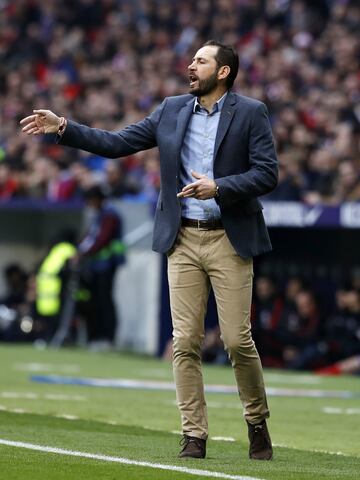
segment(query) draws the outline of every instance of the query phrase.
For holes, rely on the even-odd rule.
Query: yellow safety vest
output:
[[[68,259],[75,255],[77,250],[75,246],[66,242],[61,242],[53,247],[50,251],[48,255],[41,264],[39,271],[36,277],[36,286],[37,290],[36,303],[36,307],[39,314],[45,316],[52,316],[58,314],[60,310],[61,302],[60,293],[61,295],[62,282],[59,274]]]

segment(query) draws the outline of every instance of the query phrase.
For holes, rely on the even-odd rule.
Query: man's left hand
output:
[[[216,191],[217,186],[214,180],[210,179],[205,175],[192,171],[191,175],[198,180],[185,186],[177,195],[178,198],[189,198],[187,197],[203,200],[214,198]]]

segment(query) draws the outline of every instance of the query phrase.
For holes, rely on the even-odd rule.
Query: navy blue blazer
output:
[[[229,92],[222,109],[215,143],[214,158],[214,177],[219,187],[219,203],[223,224],[227,235],[238,254],[245,259],[271,250],[271,245],[262,212],[262,206],[257,197],[265,194],[274,189],[277,183],[277,160],[266,105],[256,100]],[[189,94],[166,98],[146,119],[115,132],[110,132],[81,125],[70,120],[65,131],[59,142],[64,145],[82,149],[105,157],[116,158],[158,146],[160,154],[161,174],[161,190],[156,209],[153,239],[153,250],[166,254],[174,244],[181,222],[181,205],[176,193],[180,192],[179,182],[180,154],[184,137],[192,112],[194,97]]]

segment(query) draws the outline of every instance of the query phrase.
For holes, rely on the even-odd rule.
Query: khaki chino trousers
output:
[[[173,325],[173,364],[178,406],[181,414],[183,433],[190,436],[206,439],[208,435],[207,413],[201,365],[201,347],[204,336],[204,319],[211,285],[216,299],[221,337],[233,368],[239,394],[244,410],[244,415],[247,421],[253,424],[258,423],[269,416],[261,365],[258,353],[251,336],[250,318],[253,272],[253,259],[242,259],[236,253],[223,229],[205,230],[189,227],[181,227],[175,246],[168,255],[168,274],[170,293],[170,301]]]

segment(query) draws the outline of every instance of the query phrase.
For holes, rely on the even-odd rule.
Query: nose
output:
[[[196,69],[195,68],[194,62],[193,62],[189,65],[187,66],[189,67],[187,67],[189,71],[192,70]]]

